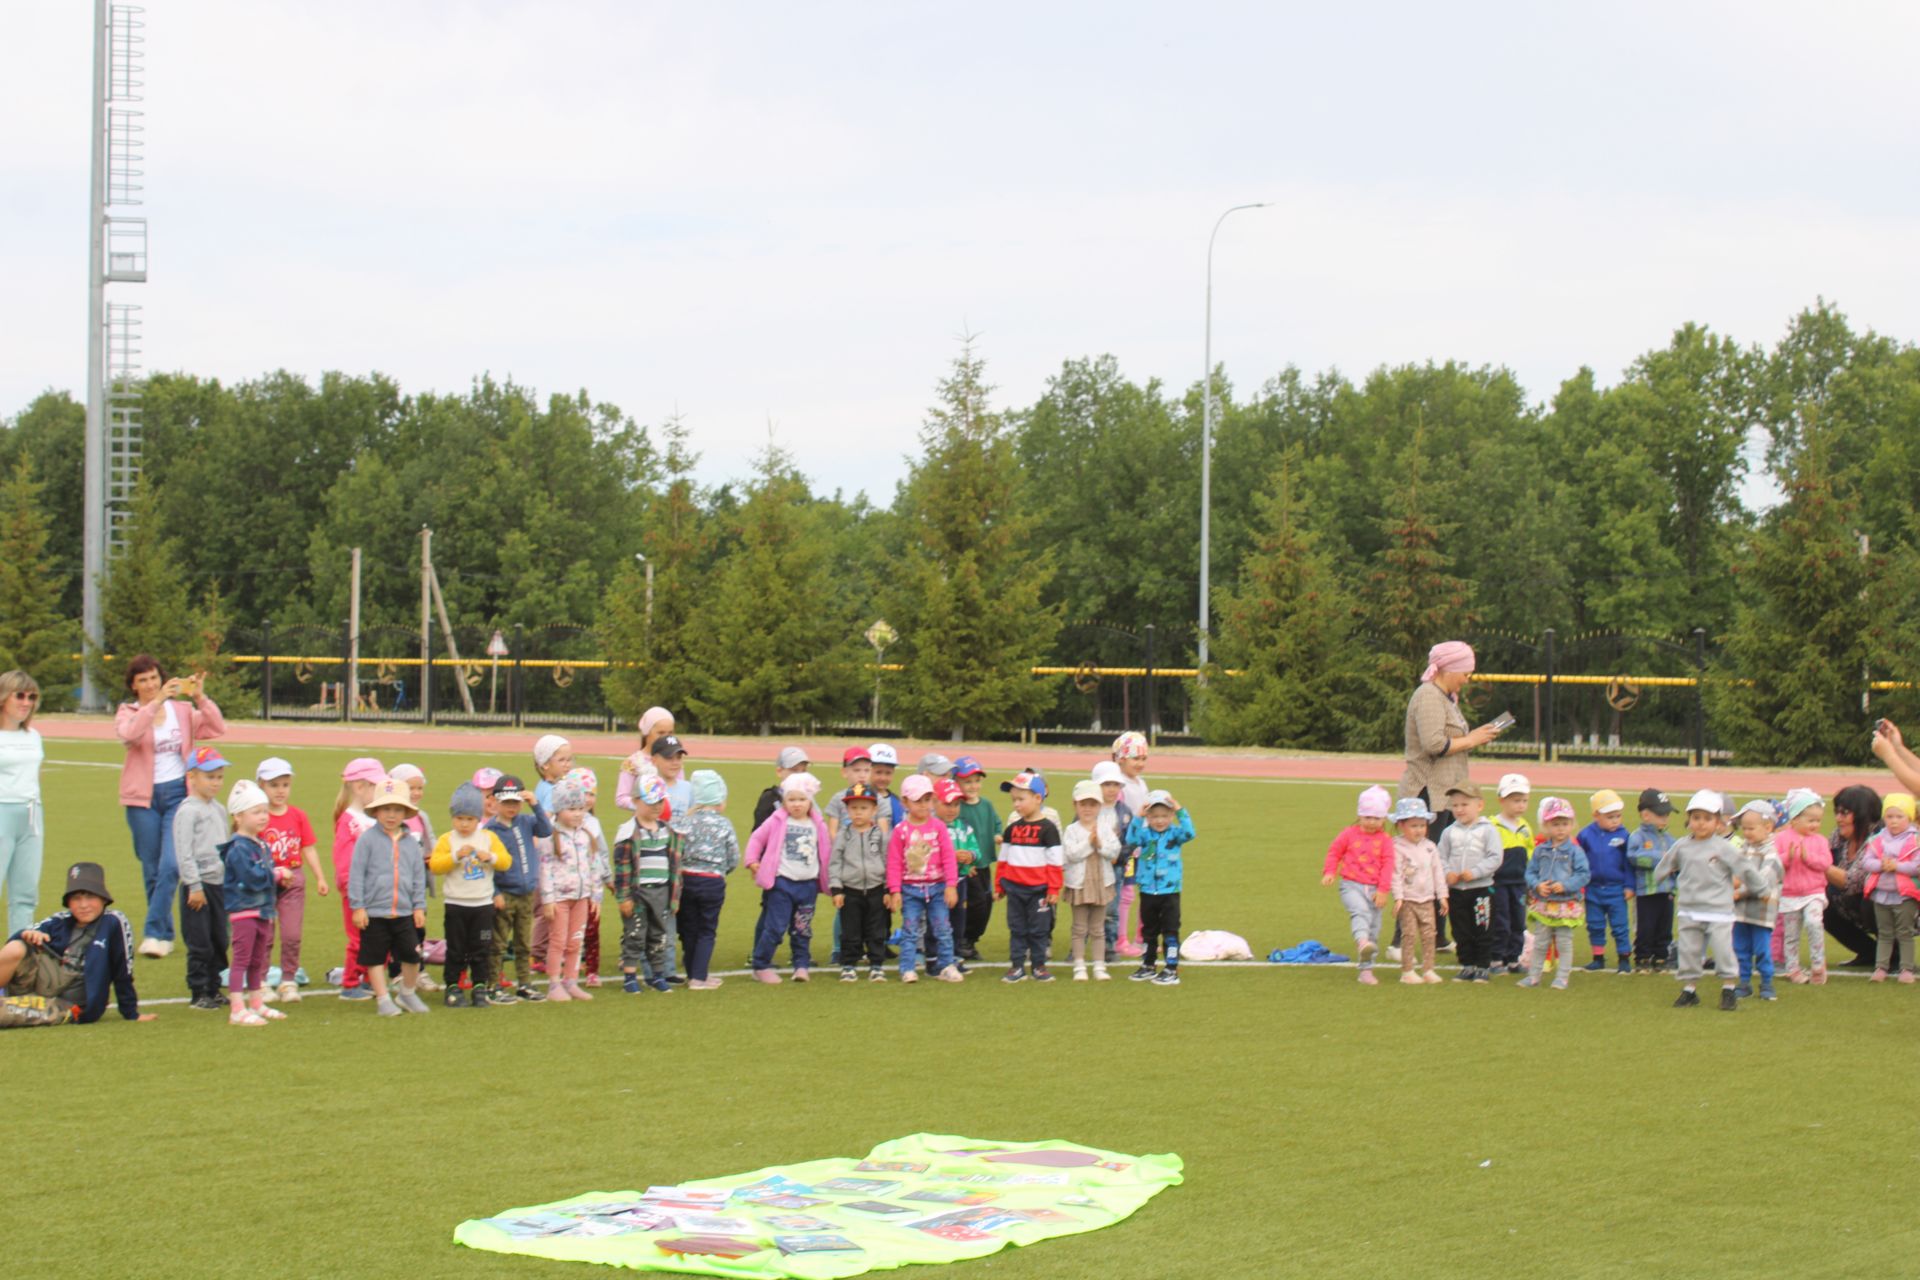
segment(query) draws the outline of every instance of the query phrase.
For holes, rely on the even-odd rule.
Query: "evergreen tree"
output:
[[[1708,711],[1716,734],[1746,763],[1858,762],[1868,755],[1869,732],[1861,702],[1864,684],[1895,650],[1894,624],[1899,598],[1883,554],[1862,554],[1857,532],[1858,500],[1833,491],[1826,435],[1813,413],[1802,418],[1800,443],[1784,482],[1788,499],[1751,538],[1744,554],[1735,561],[1737,611],[1706,690]]]
[[[66,577],[48,564],[49,520],[40,500],[42,485],[34,479],[31,458],[23,452],[0,481],[0,670],[19,668],[36,677],[47,705],[64,705],[77,674],[72,656],[79,639],[78,628],[61,612]]]
[[[1216,592],[1216,649],[1222,669],[1211,682],[1199,719],[1200,732],[1209,742],[1340,750],[1347,745],[1363,683],[1353,641],[1354,605],[1340,583],[1332,558],[1302,522],[1294,455],[1282,461],[1276,490],[1260,499],[1261,520],[1255,542],[1239,566],[1237,587]]]
[[[990,409],[983,362],[967,338],[948,375],[938,385],[938,403],[929,413],[921,433],[921,452],[899,497],[899,508],[909,534],[884,597],[886,616],[902,637],[896,651],[905,668],[892,682],[888,705],[915,733],[948,733],[955,739],[1014,728],[1052,702],[1051,686],[1030,674],[1048,655],[1060,624],[1059,610],[1041,603],[1053,574],[1051,552],[1034,544],[1034,518],[1020,511],[1014,497],[1018,481],[1012,440],[1001,416]]]
[[[123,673],[128,660],[141,653],[152,654],[171,674],[188,675],[203,648],[198,616],[192,604],[177,544],[160,532],[152,486],[144,474],[136,486],[126,538],[121,551],[112,557],[101,595],[104,653],[92,655],[95,680],[110,697],[123,687]]]
[[[702,722],[727,727],[750,727],[766,735],[775,723],[802,723],[849,708],[856,700],[858,683],[854,647],[859,642],[833,588],[831,573],[833,547],[805,480],[795,471],[789,457],[770,444],[762,455],[737,518],[738,543],[695,605],[692,616],[696,632],[725,640],[707,647],[686,705]]]

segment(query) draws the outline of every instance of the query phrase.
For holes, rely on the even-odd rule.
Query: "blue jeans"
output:
[[[187,796],[185,778],[154,785],[149,805],[145,807],[127,806],[124,811],[133,838],[135,854],[140,863],[148,907],[143,927],[144,938],[170,942],[175,938],[173,912],[178,882],[177,865],[173,841],[174,812]]]
[[[938,969],[943,970],[955,962],[950,915],[944,896],[944,885],[902,885],[902,940],[899,952],[899,968],[903,975],[913,971],[919,960],[923,925],[930,924],[935,946]]]
[[[774,953],[783,937],[789,938],[792,963],[795,973],[810,970],[812,926],[819,889],[817,880],[797,881],[777,876],[772,886],[763,892],[761,913],[756,928],[755,940],[750,965],[755,971],[772,969]]]
[[[6,931],[8,936],[35,925],[38,918],[35,913],[43,858],[42,808],[38,801],[30,803],[0,803],[0,877],[7,885]]]
[[[1608,930],[1610,926],[1618,958],[1629,961],[1632,955],[1626,888],[1621,885],[1590,885],[1585,892],[1589,941],[1595,956],[1604,954]]]
[[[1772,929],[1767,926],[1737,922],[1733,926],[1733,943],[1738,965],[1740,986],[1750,986],[1754,971],[1758,968],[1761,990],[1772,989],[1775,970],[1771,952]]]

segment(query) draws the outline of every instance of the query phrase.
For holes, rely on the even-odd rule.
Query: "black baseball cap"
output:
[[[677,736],[669,734],[664,736],[653,744],[650,750],[652,756],[666,758],[687,754],[686,750]]]
[[[1669,816],[1673,810],[1673,805],[1667,794],[1653,788],[1648,788],[1639,795],[1637,808],[1641,811],[1650,811],[1661,817]]]
[[[510,774],[502,774],[492,788],[492,795],[497,800],[515,800],[524,801],[528,798],[524,790],[524,785],[518,777]]]

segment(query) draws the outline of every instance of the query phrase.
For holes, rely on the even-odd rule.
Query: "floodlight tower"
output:
[[[89,237],[89,319],[86,430],[84,445],[83,602],[84,646],[90,659],[101,651],[103,640],[100,588],[113,552],[121,546],[140,463],[139,306],[106,301],[107,283],[144,283],[147,264],[146,219],[110,213],[111,209],[141,205],[144,113],[128,105],[142,101],[143,9],[94,0]],[[90,662],[83,665],[82,706],[101,710],[105,700],[94,686]]]

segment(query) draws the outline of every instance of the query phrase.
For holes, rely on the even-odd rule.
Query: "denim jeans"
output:
[[[944,884],[927,885],[903,885],[901,890],[903,926],[899,958],[900,971],[903,975],[913,971],[919,960],[923,925],[930,925],[939,970],[943,970],[954,963],[953,938],[949,910],[944,899]]]
[[[1603,957],[1610,927],[1618,959],[1629,960],[1632,955],[1626,888],[1620,885],[1589,885],[1585,893],[1589,942],[1595,957]]]
[[[187,796],[185,778],[154,785],[149,806],[143,807],[127,806],[124,811],[133,839],[135,854],[140,863],[148,907],[143,927],[143,936],[159,941],[171,941],[175,938],[174,901],[178,884],[177,866],[173,842],[174,812]]]
[[[797,972],[810,970],[812,927],[819,887],[817,881],[797,881],[777,876],[772,885],[763,892],[761,913],[757,925],[750,968],[757,971],[773,968],[774,953],[783,937],[789,938],[793,969]]]
[[[1772,989],[1775,969],[1771,951],[1772,930],[1770,926],[1737,922],[1733,926],[1733,940],[1741,986],[1751,986],[1754,970],[1758,969],[1761,989]]]
[[[724,877],[707,875],[688,875],[683,877],[680,908],[676,920],[679,935],[686,948],[686,971],[689,978],[699,980],[707,979],[717,934],[717,929],[726,894]]]

